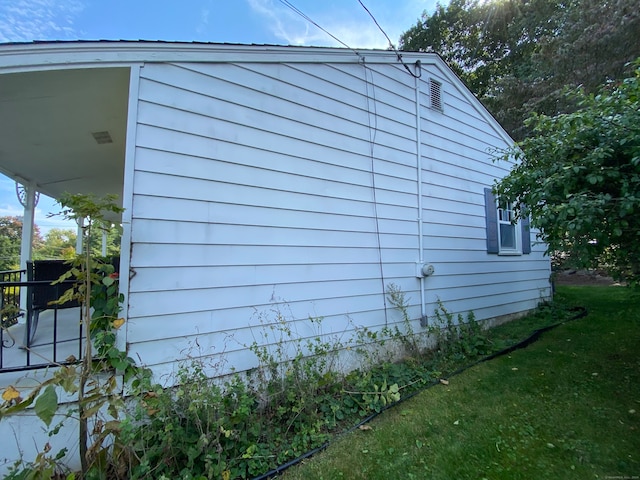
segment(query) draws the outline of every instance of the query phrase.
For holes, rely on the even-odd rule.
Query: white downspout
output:
[[[415,85],[416,125],[416,149],[417,179],[418,211],[417,223],[418,227],[418,239],[419,243],[418,247],[419,255],[417,270],[421,273],[424,263],[423,234],[423,227],[422,216],[423,212],[422,193],[422,166],[421,139],[422,135],[421,124],[421,100],[420,79],[422,70],[419,59],[416,63],[416,74],[414,75]],[[421,274],[419,276],[420,285],[421,311],[421,317],[420,321],[422,326],[426,326],[428,318],[426,312],[426,303],[424,287],[425,287],[425,276]]]

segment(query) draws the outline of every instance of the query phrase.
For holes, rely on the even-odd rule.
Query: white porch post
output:
[[[76,249],[76,253],[79,254],[83,253],[83,240],[84,242],[83,233],[84,219],[82,218],[78,218],[77,221],[78,226],[77,228]]]
[[[32,257],[32,243],[34,227],[35,211],[35,207],[37,204],[37,198],[35,185],[27,183],[21,187],[16,183],[16,189],[19,201],[23,205],[24,209],[22,227],[20,265],[20,269],[24,271],[21,276],[22,281],[27,281],[27,276],[26,271],[27,263]],[[26,312],[27,306],[27,295],[20,295],[20,307],[21,311]],[[22,323],[26,321],[26,314],[18,320]]]
[[[107,253],[107,230],[102,230],[102,246],[101,251],[102,257],[106,257]]]

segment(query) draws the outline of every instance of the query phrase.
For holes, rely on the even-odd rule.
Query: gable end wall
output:
[[[492,164],[488,148],[507,146],[504,136],[452,78],[450,73],[433,65],[423,67],[420,96],[423,212],[419,216],[417,191],[415,80],[399,65],[292,63],[161,63],[144,65],[140,74],[133,185],[131,267],[135,273],[130,282],[127,339],[131,353],[160,372],[172,370],[175,361],[194,354],[223,355],[229,367],[241,370],[255,366],[255,356],[246,348],[261,335],[262,324],[274,321],[274,309],[283,313],[298,336],[313,336],[308,317],[323,317],[323,334],[348,335],[355,325],[377,328],[401,321],[401,316],[384,302],[383,289],[394,282],[408,295],[411,317],[420,318],[420,283],[415,274],[419,243],[417,218],[422,217],[424,260],[434,265],[436,274],[424,280],[427,314],[432,314],[439,298],[453,313],[473,311],[480,320],[532,309],[543,296],[549,295],[549,261],[542,255],[544,247],[535,245],[531,255],[500,257],[486,254],[483,190],[508,171],[508,165]],[[443,111],[429,109],[428,78],[442,82]]]

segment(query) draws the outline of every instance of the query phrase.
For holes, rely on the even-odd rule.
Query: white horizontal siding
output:
[[[322,230],[350,230],[356,232],[371,232],[372,215],[360,216],[349,214],[344,215],[297,209],[298,205],[290,205],[286,208],[282,207],[277,210],[266,206],[246,205],[231,203],[215,203],[202,200],[175,198],[169,198],[161,196],[138,195],[135,207],[135,216],[140,219],[194,222],[214,222],[230,224],[242,217],[249,225],[297,228],[311,228]],[[382,233],[404,234],[408,235],[415,234],[416,228],[415,219],[404,220],[392,218],[379,218],[378,224]]]
[[[199,266],[216,266],[302,264],[315,264],[334,263],[357,269],[359,264],[377,262],[379,252],[377,248],[347,247],[276,246],[270,245],[261,246],[259,249],[245,246],[229,245],[200,245],[186,244],[178,247],[170,244],[151,243],[147,244],[133,244],[132,267]],[[384,247],[383,254],[385,263],[409,263],[415,261],[415,249],[403,249]],[[136,283],[134,277],[131,283]]]
[[[298,182],[291,185],[291,191],[266,188],[259,185],[241,185],[201,179],[145,172],[136,172],[135,179],[137,189],[141,194],[155,196],[165,196],[169,188],[177,198],[210,202],[229,203],[287,209],[293,208],[315,212],[342,215],[369,216],[374,219],[373,195],[368,202],[364,196],[364,191],[355,187],[349,198],[343,197],[350,192],[342,192],[343,198],[338,198],[323,194],[321,187],[316,196]],[[407,220],[416,220],[416,208],[400,204],[401,199],[412,196],[401,192],[379,192],[379,196],[387,201],[378,205],[378,215],[384,218]],[[255,196],[257,192],[261,192],[259,201]],[[327,180],[327,189],[331,188]]]
[[[371,181],[371,174],[366,175],[355,171],[344,172],[344,167],[334,167],[325,165],[327,172],[320,177],[311,176],[313,172],[300,172],[292,173],[274,170],[278,165],[269,165],[268,168],[256,166],[240,165],[236,163],[217,161],[203,158],[174,156],[171,162],[141,162],[140,171],[161,172],[165,175],[171,175],[170,182],[178,175],[183,183],[178,188],[191,188],[187,181],[197,175],[196,181],[215,181],[220,178],[219,173],[222,168],[225,172],[223,182],[234,185],[263,187],[275,190],[340,198],[347,198],[367,202],[372,200]],[[415,204],[415,195],[404,193],[410,182],[396,178],[380,176],[376,179],[377,195],[383,196],[380,203],[407,205],[413,199]],[[301,162],[301,159],[292,159],[293,162]],[[351,177],[354,181],[349,181]]]
[[[463,95],[455,95],[460,87],[441,77],[444,104],[443,112],[422,108],[423,205],[425,261],[434,264],[437,274],[425,280],[427,302],[441,299],[454,314],[473,310],[479,319],[514,313],[536,304],[542,296],[549,295],[549,260],[543,257],[544,246],[534,244],[532,255],[500,256],[486,254],[484,190],[508,172],[510,164],[502,162],[492,162],[495,151],[508,146],[496,130],[488,128],[483,116]],[[422,101],[428,106],[428,98],[423,96]]]
[[[368,232],[356,232],[349,230],[327,229],[317,229],[312,225],[305,228],[243,225],[233,224],[183,222],[178,230],[174,221],[140,220],[132,237],[132,241],[139,244],[150,243],[184,245],[203,245],[268,246],[293,247],[303,245],[307,247],[350,248],[360,248],[377,249],[378,238]],[[416,248],[415,235],[381,234],[380,238],[384,244],[406,249]]]
[[[276,295],[293,304],[297,302],[316,302],[341,298],[363,297],[369,295],[375,295],[380,283],[375,279],[362,280],[332,281],[320,282],[308,281],[295,284],[237,286],[215,288],[205,288],[178,290],[152,291],[137,293],[131,293],[130,315],[134,317],[145,316],[152,316],[192,311],[212,311],[218,309],[238,308],[246,305],[248,298],[265,305]],[[302,318],[306,318],[314,312],[310,310],[302,313]]]
[[[246,349],[273,308],[284,308],[300,336],[309,336],[307,317],[323,317],[328,334],[346,334],[357,324],[375,328],[402,319],[397,311],[384,311],[384,287],[393,281],[405,291],[412,318],[420,317],[419,282],[415,277],[415,263],[419,256],[414,79],[399,65],[240,63],[147,64],[141,71],[135,163],[128,335],[129,348],[147,364],[165,371],[197,344],[203,355],[223,355],[237,370],[253,366],[256,360]],[[470,103],[455,82],[432,66],[422,76],[423,225],[425,260],[435,266],[437,274],[425,280],[428,313],[432,315],[440,298],[453,313],[475,310],[479,319],[516,312],[535,305],[549,272],[539,250],[528,256],[502,257],[486,255],[483,189],[505,173],[508,166],[491,163],[489,148],[505,146],[502,133],[487,124],[476,103]],[[429,110],[426,84],[430,75],[443,83],[444,112]]]
[[[295,305],[271,302],[267,305],[270,310],[262,310],[262,306],[225,309],[220,310],[159,315],[130,321],[136,328],[132,329],[130,340],[135,343],[146,344],[150,347],[157,340],[170,340],[180,338],[184,341],[196,340],[201,336],[213,334],[227,339],[225,350],[241,348],[249,336],[259,337],[258,333],[264,328],[270,329],[275,323],[267,318],[261,318],[260,313],[278,311],[283,315],[290,319],[290,323],[297,325],[296,329],[301,330],[309,327],[308,317],[296,320],[290,316]],[[334,303],[327,304],[327,314],[321,318],[322,331],[338,333],[349,332],[354,326],[375,328],[385,324],[376,323],[375,312],[382,307],[377,302],[369,303],[370,310],[365,309],[352,313],[344,314],[345,302],[339,299]],[[153,329],[137,328],[150,324],[154,325]],[[223,344],[216,346],[219,351]]]
[[[304,282],[312,279],[317,282],[334,282],[379,279],[380,269],[378,263],[359,264],[358,268],[346,269],[342,264],[330,263],[322,264],[304,264],[250,265],[239,265],[232,269],[222,266],[164,267],[164,274],[159,276],[155,268],[147,267],[136,268],[136,287],[145,289],[141,292],[192,289],[200,289],[258,285],[279,285]],[[391,277],[407,277],[407,270],[405,265],[401,263],[385,263],[385,272]]]

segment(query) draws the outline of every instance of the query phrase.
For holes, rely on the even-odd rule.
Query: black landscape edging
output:
[[[364,419],[352,427],[338,434],[331,440],[322,445],[311,450],[294,459],[287,462],[264,474],[253,478],[253,480],[268,480],[279,475],[289,468],[318,453],[325,449],[343,435],[351,433],[372,420],[385,411],[399,404],[432,387],[441,383],[439,378],[409,394],[398,401],[383,408],[379,412],[375,412]],[[515,344],[456,370],[446,377],[442,377],[443,380],[457,375],[479,364],[513,352],[513,351],[525,348],[539,339],[542,334],[568,322],[585,317],[588,313],[586,307],[574,307],[570,310],[576,312],[573,316],[566,320],[536,330],[527,338]]]

